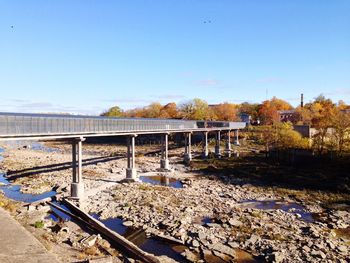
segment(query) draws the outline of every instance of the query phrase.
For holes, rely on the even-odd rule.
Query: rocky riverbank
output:
[[[126,160],[124,156],[125,149],[112,146],[86,146],[84,150],[84,179],[87,195],[83,206],[86,211],[99,215],[100,219],[120,217],[126,226],[137,228],[142,228],[151,235],[169,237],[188,247],[180,252],[191,262],[240,262],[242,255],[252,261],[285,262],[347,262],[350,257],[350,239],[349,234],[350,214],[348,208],[326,209],[323,205],[324,200],[331,198],[338,199],[338,195],[319,191],[293,190],[286,188],[264,186],[261,182],[255,184],[250,180],[236,177],[234,172],[221,174],[202,173],[185,166],[181,163],[180,150],[175,150],[170,162],[174,171],[167,173],[159,171],[159,157],[140,154],[137,158],[139,174],[143,176],[156,175],[165,180],[164,176],[174,178],[182,182],[182,189],[139,182],[133,183],[123,183],[119,181],[125,176]],[[66,146],[58,146],[59,152],[40,151],[22,147],[6,148],[2,167],[16,184],[21,184],[23,192],[39,193],[56,188],[61,195],[68,195],[71,178],[71,171],[69,164],[71,157],[69,150]]]

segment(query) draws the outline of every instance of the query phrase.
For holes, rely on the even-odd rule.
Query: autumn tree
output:
[[[267,124],[272,124],[278,121],[279,121],[279,116],[278,111],[285,110],[291,110],[293,107],[287,102],[283,100],[274,97],[270,100],[267,100],[262,103],[259,110],[259,115],[262,122],[262,123]]]
[[[322,95],[317,96],[314,101],[315,102],[305,105],[310,112],[311,120],[311,125],[316,129],[316,133],[313,137],[313,146],[315,150],[316,150],[318,154],[322,154],[326,150],[328,137],[329,137],[329,132],[333,125],[332,120],[336,111],[335,104],[329,99],[327,99]]]
[[[238,119],[238,106],[234,104],[225,102],[214,106],[213,109],[213,111],[215,115],[217,120],[224,121],[237,121]]]
[[[176,103],[172,102],[173,103],[169,103],[162,107],[162,110],[161,108],[159,118],[162,118],[175,119],[179,118],[179,114]]]
[[[295,148],[307,148],[309,144],[307,138],[302,138],[301,134],[294,130],[292,123],[288,122],[279,123],[277,122],[272,125],[259,126],[259,129],[261,134],[260,141],[262,143],[265,145],[265,149],[267,152],[272,148],[283,150]]]
[[[333,145],[339,155],[341,156],[346,148],[349,146],[350,140],[350,115],[339,108],[335,110],[331,120],[332,126],[332,137],[331,135]]]

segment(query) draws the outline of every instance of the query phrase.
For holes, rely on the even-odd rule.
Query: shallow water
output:
[[[215,220],[213,218],[206,216],[204,217],[198,217],[193,220],[192,223],[200,225],[206,225],[208,223],[213,223]]]
[[[307,222],[314,222],[315,220],[312,214],[312,213],[305,211],[305,209],[303,206],[296,203],[279,201],[277,200],[266,200],[262,201],[252,200],[247,200],[240,203],[246,207],[264,210],[275,210],[279,209],[289,213],[298,214],[302,217],[299,219],[301,219]]]
[[[155,185],[167,186],[175,188],[182,188],[183,186],[183,184],[178,180],[174,178],[170,178],[165,176],[140,176],[140,180],[145,183],[149,183]]]
[[[0,171],[0,192],[3,192],[6,197],[16,201],[30,203],[44,199],[48,197],[51,197],[56,195],[56,191],[50,191],[40,194],[29,194],[21,193],[20,188],[21,190],[21,185],[12,185],[5,176],[6,175],[5,173]],[[0,148],[0,154],[4,152],[4,150]],[[4,158],[0,155],[2,157],[0,160],[1,162]]]
[[[52,206],[50,206],[51,212],[50,210],[48,217],[47,215],[46,219],[50,219],[56,222],[61,221],[70,221],[71,219],[71,217],[65,213],[64,213]],[[62,208],[70,212],[69,207],[68,209],[65,205],[61,204],[58,202],[53,201],[52,203],[53,203]]]
[[[17,185],[11,185],[7,179],[5,178],[5,174],[3,173],[1,174],[0,175],[0,183],[4,184],[5,185],[0,185],[0,191],[3,192],[6,197],[16,201],[30,203],[44,199],[48,197],[51,197],[56,195],[56,191],[51,191],[40,194],[30,194],[22,193],[20,192],[21,186]]]
[[[151,237],[147,237],[145,231],[141,229],[136,229],[131,227],[127,227],[123,225],[123,220],[120,218],[109,218],[104,220],[100,220],[98,214],[92,214],[92,216],[102,222],[107,227],[114,231],[123,236],[135,244],[143,250],[149,253],[151,253],[157,256],[165,255],[179,262],[188,262],[179,254],[186,249],[186,247],[168,243],[164,241],[161,241],[155,238]]]
[[[58,152],[61,150],[49,147],[46,146],[39,142],[31,142],[30,144],[30,148],[34,150],[37,150],[46,152],[50,153],[54,152]]]

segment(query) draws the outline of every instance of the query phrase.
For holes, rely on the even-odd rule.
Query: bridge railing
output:
[[[0,136],[21,136],[44,135],[71,134],[106,133],[149,131],[194,130],[200,128],[227,128],[229,127],[233,129],[238,128],[242,128],[242,123],[228,122],[213,122],[186,120],[160,119],[130,118],[117,118],[93,116],[60,115],[46,114],[3,113],[2,113],[0,113]]]

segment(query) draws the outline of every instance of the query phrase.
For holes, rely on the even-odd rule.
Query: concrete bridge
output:
[[[187,163],[192,160],[191,141],[191,135],[194,133],[202,133],[203,137],[203,158],[208,157],[208,132],[215,133],[216,142],[215,147],[215,155],[219,157],[221,153],[220,143],[223,132],[227,139],[225,149],[227,153],[231,153],[231,130],[235,135],[235,144],[239,144],[238,135],[239,130],[245,128],[246,123],[242,122],[206,121],[183,120],[161,119],[129,118],[118,118],[91,116],[61,115],[41,114],[10,113],[0,113],[0,141],[21,140],[69,140],[72,144],[72,158],[73,178],[71,186],[71,198],[81,199],[84,195],[84,186],[82,174],[82,143],[87,137],[127,136],[127,159],[126,180],[133,181],[138,180],[135,163],[135,139],[138,135],[149,134],[158,134],[162,136],[162,151],[160,163],[160,169],[169,170],[168,147],[168,140],[169,134],[176,133],[183,133],[185,136],[185,144],[184,159]]]

